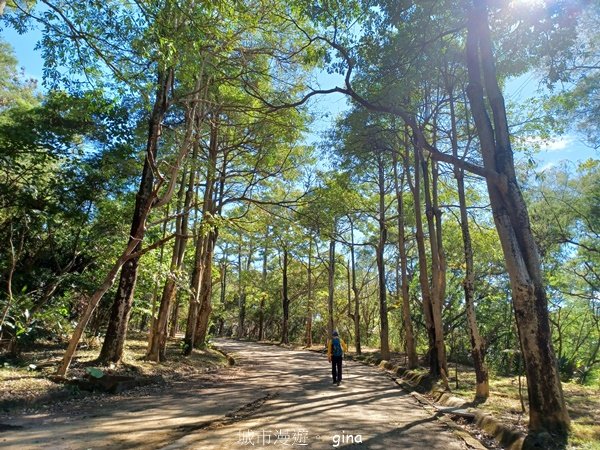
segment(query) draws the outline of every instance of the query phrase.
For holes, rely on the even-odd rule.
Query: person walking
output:
[[[332,370],[333,384],[337,384],[338,387],[342,380],[342,363],[344,354],[347,350],[347,346],[345,342],[340,338],[337,331],[333,331],[332,335],[332,339],[328,342],[328,359],[332,366]]]

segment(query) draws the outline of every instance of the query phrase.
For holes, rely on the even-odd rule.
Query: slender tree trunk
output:
[[[156,313],[159,284],[159,276],[162,272],[162,269],[164,257],[164,245],[160,247],[159,256],[159,269],[157,274],[156,272],[154,278],[154,283],[151,302],[151,323],[149,337],[151,341],[154,331],[155,333],[156,319]],[[163,224],[162,235],[163,240],[166,237],[169,214],[169,208],[168,205],[165,209],[164,222]],[[180,211],[179,199],[180,200],[183,190],[183,182],[186,176],[185,169],[182,178],[182,183],[179,195],[178,196],[178,206],[175,211]],[[139,331],[143,331],[147,322],[147,314],[145,314]],[[177,245],[177,236],[176,239],[175,246]],[[176,225],[176,231],[178,228]]]
[[[195,334],[194,345],[199,348],[206,344],[210,315],[212,311],[212,266],[215,246],[218,238],[218,229],[214,228],[210,233],[208,239],[208,245],[206,250],[204,266],[205,270],[200,290],[200,305]]]
[[[170,319],[169,334],[169,338],[175,338],[177,333],[179,332],[179,315],[181,303],[179,296],[176,296],[175,301]]]
[[[430,186],[429,176],[428,161],[422,157],[423,179],[424,192],[426,207],[426,214],[428,226],[431,252],[432,272],[432,307],[435,332],[436,346],[441,375],[444,382],[447,386],[447,373],[448,375],[442,313],[445,290],[445,258],[443,254],[443,250],[441,238],[441,229],[437,227],[435,221],[438,215],[439,221],[441,225],[441,216],[436,213],[435,199],[437,198],[437,178],[433,174],[434,171],[432,166],[432,181]],[[437,164],[432,161],[432,165]]]
[[[431,253],[431,294],[432,314],[435,336],[435,348],[437,352],[437,358],[440,374],[446,381],[447,377],[447,371],[444,339],[442,326],[442,308],[440,296],[440,286],[439,282],[440,276],[440,270],[438,244],[434,222],[434,216],[431,198],[428,161],[422,156],[422,152],[419,152],[421,163],[423,182],[423,187],[426,210],[426,215],[430,245]]]
[[[433,317],[432,296],[429,283],[428,265],[425,247],[425,240],[423,228],[421,208],[421,177],[419,147],[415,143],[414,148],[414,182],[413,193],[415,216],[416,238],[419,262],[419,279],[420,283],[425,323],[427,330],[429,347],[427,356],[429,361],[430,374],[436,377],[441,375],[439,355],[436,345],[436,336],[435,325]]]
[[[400,262],[401,282],[402,310],[403,322],[406,336],[405,349],[407,356],[409,369],[415,369],[418,365],[418,356],[416,351],[416,347],[413,328],[411,319],[409,286],[408,273],[408,262],[406,250],[406,241],[404,227],[404,201],[402,189],[398,175],[398,156],[395,151],[393,154],[394,176],[398,215],[398,246]]]
[[[227,277],[227,269],[226,256],[225,256],[222,261],[219,268],[220,272],[220,303],[223,308],[226,308],[226,299]],[[224,321],[221,317],[219,328],[219,335],[221,336],[223,332]],[[225,255],[227,251],[225,250]]]
[[[22,232],[18,250],[15,250],[13,239],[13,225],[11,221],[10,226],[10,236],[9,240],[11,260],[10,261],[10,266],[7,277],[7,302],[0,319],[0,330],[4,330],[4,323],[12,305],[14,297],[12,287],[12,283],[19,256],[22,252],[24,245],[25,231]]]
[[[238,315],[238,321],[237,338],[242,338],[244,333],[245,322],[246,302],[243,282],[242,251],[241,238],[240,234],[240,241],[238,247]]]
[[[531,230],[528,212],[517,181],[503,96],[498,85],[489,27],[486,2],[479,0],[474,0],[474,6],[469,17],[467,41],[467,60],[469,79],[467,91],[479,138],[485,168],[498,173],[503,182],[496,184],[490,178],[486,179],[494,219],[502,247],[510,280],[515,314],[527,378],[530,413],[529,428],[534,431],[543,430],[566,434],[571,423],[565,404],[552,342],[546,294],[543,281],[539,256]],[[492,121],[488,113],[488,105],[492,112]]]
[[[188,239],[188,226],[190,210],[194,196],[194,189],[196,181],[196,171],[194,166],[198,153],[200,144],[197,140],[192,144],[193,131],[199,127],[202,117],[196,117],[196,104],[186,116],[187,127],[184,145],[193,145],[193,148],[188,180],[186,185],[187,172],[183,173],[177,211],[176,228],[177,234],[173,250],[169,272],[162,293],[158,316],[155,322],[154,329],[150,337],[146,358],[157,362],[166,360],[166,347],[169,318],[172,314],[173,302],[177,295],[177,288],[176,277],[183,267],[184,257]]]
[[[281,343],[284,344],[289,344],[289,302],[290,304],[288,289],[288,250],[284,246],[283,251],[283,268],[282,291],[282,296],[283,318],[282,322]]]
[[[476,398],[485,399],[489,397],[489,374],[485,359],[486,354],[485,345],[478,328],[474,303],[475,293],[475,277],[472,244],[468,220],[464,181],[464,170],[454,167],[454,173],[457,183],[460,213],[460,221],[463,243],[465,262],[465,277],[463,281],[463,287],[465,295],[465,306],[471,346],[471,350],[476,376]],[[452,89],[448,89],[450,98],[451,140],[453,156],[458,158],[458,148],[456,118]]]
[[[191,278],[191,293],[189,303],[188,315],[186,325],[186,331],[184,339],[184,355],[188,355],[192,353],[195,342],[196,329],[200,304],[200,290],[203,278],[206,270],[204,254],[206,253],[208,244],[209,236],[199,236],[196,245],[194,266]]]
[[[264,318],[265,298],[267,291],[267,275],[268,253],[268,248],[267,243],[269,230],[267,225],[265,233],[265,246],[263,250],[262,271],[262,293],[260,302],[259,307],[259,325],[258,340],[260,341],[264,340]]]
[[[382,155],[379,151],[377,159],[378,163],[379,208],[379,240],[376,249],[376,259],[378,271],[380,326],[380,344],[381,358],[385,360],[389,360],[391,356],[389,346],[389,330],[387,306],[387,292],[385,276],[385,265],[384,256],[385,246],[387,239],[387,228],[385,220],[385,192],[384,163]]]
[[[329,248],[328,278],[328,338],[331,338],[334,328],[334,293],[335,271],[335,246],[336,244],[334,236],[335,236],[337,228],[337,222],[338,221],[334,220],[333,229],[333,234],[330,241]]]
[[[205,274],[201,286],[201,292],[200,296],[201,302],[198,317],[195,342],[197,346],[203,346],[206,342],[210,318],[212,310],[212,267],[214,254],[214,250],[219,234],[219,229],[217,225],[213,224],[210,230],[207,251],[205,258]],[[226,171],[226,167],[228,159],[225,150],[222,155],[220,172],[218,180],[218,187],[213,189],[212,198],[210,205],[210,213],[212,217],[217,217],[221,215],[224,195]],[[211,150],[214,154],[215,166],[216,169],[216,163],[218,147],[217,135],[219,119],[218,116],[214,125],[214,134],[211,138],[211,146],[215,148]]]
[[[203,284],[203,280],[206,276],[210,278],[211,274],[207,270],[206,255],[211,244],[211,238],[210,233],[214,226],[212,215],[214,211],[213,200],[217,159],[218,145],[218,119],[215,114],[211,123],[210,141],[208,151],[208,158],[206,181],[202,210],[202,219],[197,231],[198,235],[196,245],[194,264],[191,280],[191,291],[184,343],[184,354],[189,355],[193,351],[195,340],[198,319],[198,315],[200,311],[201,303],[200,291]]]
[[[347,315],[352,321],[354,316],[353,312],[352,293],[351,268],[351,263],[349,258],[346,263],[346,277],[347,309]]]
[[[165,359],[164,349],[166,345],[167,328],[169,312],[171,301],[175,294],[175,274],[177,267],[177,253],[181,238],[181,221],[179,217],[176,220],[176,234],[173,252],[171,257],[170,270],[164,285],[159,308],[158,316],[153,321],[151,330],[149,335],[148,346],[146,354],[146,359],[158,362]],[[178,203],[176,213],[181,214],[182,203],[182,198],[184,194],[185,180],[188,174],[184,171],[178,198]],[[155,314],[155,294],[153,298],[152,318]],[[155,292],[159,289],[157,280],[155,286]],[[162,260],[162,247],[161,249],[161,262]],[[164,341],[164,347],[160,346]]]
[[[312,304],[313,301],[312,296],[312,249],[313,245],[312,236],[310,236],[309,239],[308,262],[307,269],[307,281],[308,285],[307,290],[307,301],[306,324],[305,337],[306,347],[310,348],[312,345],[312,321],[313,317]]]
[[[354,323],[355,333],[355,344],[356,354],[360,355],[361,353],[360,311],[359,291],[356,280],[355,246],[354,239],[354,227],[352,219],[350,219],[351,231],[351,246],[350,244],[351,262],[352,290],[353,294],[354,311],[352,318]]]
[[[150,119],[145,161],[141,179],[136,199],[130,234],[130,242],[135,240],[136,246],[132,252],[140,251],[145,232],[145,222],[149,211],[156,198],[154,191],[154,178],[153,165],[157,158],[158,142],[160,138],[163,118],[168,108],[168,93],[172,83],[173,71],[168,69],[166,72],[160,72],[158,80],[158,88],[152,114]],[[139,258],[131,258],[126,261],[122,267],[117,291],[113,304],[105,339],[98,360],[102,362],[119,362],[122,358],[128,323],[130,315],[137,276]]]

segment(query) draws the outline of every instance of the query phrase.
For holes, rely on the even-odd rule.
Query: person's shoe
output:
[[[338,385],[336,386],[340,386],[340,382],[341,383],[339,380],[336,384]]]

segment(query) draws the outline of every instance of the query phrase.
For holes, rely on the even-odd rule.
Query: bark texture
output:
[[[136,242],[133,252],[140,251],[145,232],[145,222],[149,211],[156,198],[154,191],[154,165],[157,157],[158,143],[161,135],[162,121],[168,109],[168,94],[172,81],[172,70],[159,73],[158,87],[152,113],[150,118],[145,161],[140,184],[138,189],[130,233],[130,242]],[[119,284],[113,304],[104,342],[98,360],[102,362],[119,362],[122,358],[128,323],[133,302],[139,258],[135,257],[126,261],[121,269]]]
[[[352,287],[354,311],[351,315],[354,324],[355,334],[355,345],[356,353],[360,355],[362,350],[361,347],[361,341],[360,320],[361,316],[360,311],[360,307],[359,290],[357,285],[356,274],[355,248],[354,239],[354,227],[352,219],[349,217],[351,228],[351,243],[350,247],[351,257],[351,269]]]
[[[202,207],[202,219],[198,228],[193,270],[190,285],[191,291],[184,343],[184,354],[189,355],[193,350],[197,333],[198,317],[202,306],[201,302],[206,300],[206,296],[201,296],[201,289],[205,284],[204,277],[211,278],[207,257],[213,244],[211,235],[215,226],[213,216],[215,212],[214,197],[214,192],[216,181],[216,173],[218,150],[218,118],[213,116],[211,122],[211,128],[206,171],[206,184],[204,192]]]
[[[405,334],[405,349],[407,356],[407,364],[409,369],[415,369],[418,365],[418,359],[411,317],[408,272],[408,260],[406,250],[406,240],[404,228],[404,202],[402,186],[399,179],[398,170],[398,155],[395,151],[393,154],[394,178],[395,190],[398,214],[398,247],[400,263],[401,283],[402,311],[402,315]]]
[[[385,265],[384,256],[385,246],[387,239],[387,228],[385,214],[385,191],[384,164],[382,153],[378,152],[378,176],[379,198],[379,239],[376,248],[376,260],[378,271],[379,302],[380,322],[380,346],[381,358],[388,361],[391,357],[389,345],[389,330],[387,306],[387,291],[385,275]]]
[[[283,267],[282,290],[282,304],[283,312],[282,323],[281,344],[289,344],[289,308],[290,302],[288,288],[288,264],[289,254],[287,248],[284,247],[283,252]]]
[[[439,356],[436,346],[436,339],[435,324],[433,318],[432,296],[429,283],[428,264],[425,246],[425,238],[423,228],[421,204],[421,173],[419,161],[419,150],[417,144],[414,143],[414,184],[412,189],[413,193],[415,216],[415,223],[417,247],[419,263],[419,281],[421,289],[422,303],[424,316],[428,339],[428,350],[427,357],[429,364],[430,374],[436,377],[441,375]]]
[[[504,100],[498,85],[489,27],[486,1],[474,0],[468,24],[467,49],[467,59],[469,78],[467,92],[480,143],[485,168],[500,174],[501,183],[486,179],[494,219],[502,247],[510,280],[516,321],[526,370],[530,413],[529,428],[534,431],[544,430],[566,434],[571,424],[565,404],[552,342],[546,296],[538,251],[531,231],[528,212],[516,178]],[[492,118],[488,114],[488,106],[492,113]]]
[[[454,174],[457,181],[457,189],[459,200],[461,235],[462,234],[465,263],[465,276],[463,282],[463,287],[465,298],[465,307],[467,319],[467,325],[470,338],[471,354],[476,375],[476,399],[485,399],[489,398],[489,372],[485,360],[486,352],[485,343],[479,332],[477,321],[474,301],[475,297],[475,277],[472,244],[468,219],[464,179],[464,170],[458,167],[454,167]],[[456,117],[453,96],[453,89],[449,87],[450,101],[451,141],[453,156],[458,157],[458,147]]]

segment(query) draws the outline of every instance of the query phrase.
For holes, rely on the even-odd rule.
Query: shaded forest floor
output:
[[[80,344],[68,374],[69,378],[84,379],[87,368],[98,367],[107,375],[127,376],[146,381],[145,386],[134,388],[136,396],[142,391],[152,391],[171,381],[182,380],[196,375],[209,374],[218,368],[228,365],[227,357],[216,350],[208,349],[194,352],[190,357],[184,357],[179,346],[180,339],[169,341],[167,350],[168,364],[158,364],[143,360],[147,346],[147,335],[143,333],[131,333],[126,343],[123,363],[118,365],[102,366],[95,364],[101,346],[97,340],[86,341]],[[7,413],[16,408],[39,409],[48,409],[54,402],[85,397],[102,397],[110,394],[80,391],[77,387],[53,382],[51,378],[64,354],[66,343],[40,342],[32,349],[21,352],[17,358],[10,358],[0,354],[0,413]]]
[[[24,351],[18,359],[10,359],[0,356],[0,414],[6,415],[17,409],[24,409],[30,412],[51,410],[72,399],[88,399],[92,402],[99,401],[110,394],[84,392],[72,386],[55,383],[48,378],[54,373],[64,351],[64,346],[55,342],[36,345],[35,351]],[[153,391],[162,389],[172,381],[180,381],[202,375],[208,377],[219,368],[228,365],[227,359],[222,353],[210,349],[194,352],[191,357],[182,357],[178,339],[169,341],[168,354],[168,364],[156,364],[143,360],[146,348],[146,335],[132,333],[127,342],[124,363],[118,366],[100,367],[105,373],[116,375],[128,375],[143,379],[151,379],[151,383],[119,395],[151,395]],[[566,400],[573,423],[573,430],[570,442],[573,447],[589,450],[600,449],[600,389],[564,382],[563,387]],[[515,428],[525,430],[528,419],[527,414],[521,413],[518,376],[506,377],[494,375],[490,384],[491,397],[484,403],[477,404],[477,408],[490,412],[502,422],[511,425]],[[475,388],[475,375],[472,368],[466,366],[451,364],[449,381],[452,394],[472,402]],[[96,367],[93,362],[99,353],[99,343],[93,341],[82,343],[68,376],[80,378],[84,376],[88,367]],[[405,363],[404,355],[394,352],[391,363],[401,366]],[[377,360],[377,352],[373,349],[368,349],[362,353]],[[522,395],[526,404],[527,390],[524,378],[522,378]],[[324,352],[324,346],[314,345],[311,350]],[[426,373],[427,369],[421,368],[422,373]]]

